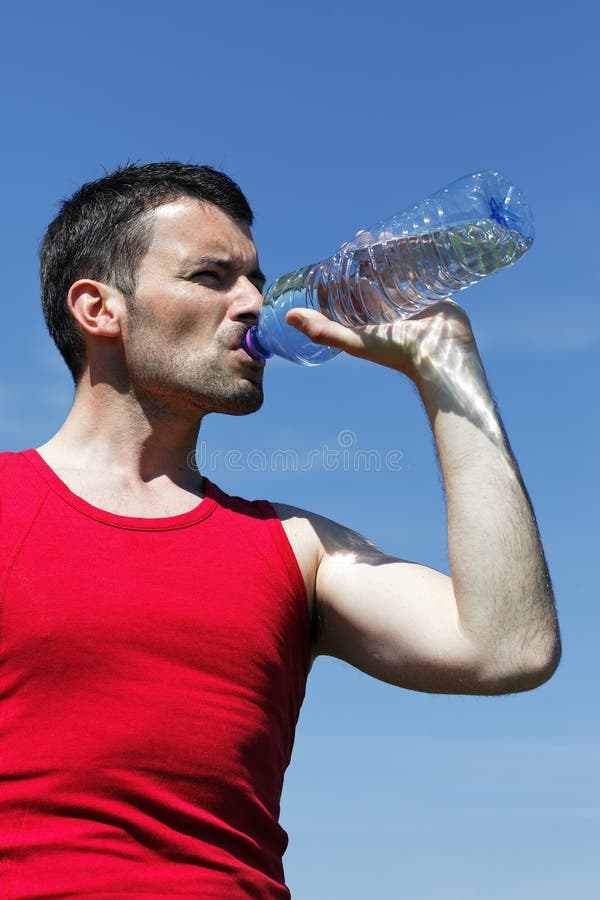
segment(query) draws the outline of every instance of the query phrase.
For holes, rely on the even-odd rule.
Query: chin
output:
[[[262,389],[252,398],[245,398],[245,400],[229,410],[229,414],[241,416],[251,414],[258,411],[261,407],[264,399]]]
[[[262,386],[254,383],[251,383],[246,390],[240,391],[224,396],[223,395],[210,398],[202,397],[202,404],[211,412],[237,416],[243,416],[256,412],[261,408],[264,397]]]

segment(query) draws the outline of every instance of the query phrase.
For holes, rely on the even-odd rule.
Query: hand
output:
[[[443,373],[446,382],[452,370],[457,368],[464,355],[478,357],[474,338],[469,320],[463,309],[452,301],[446,300],[435,304],[409,318],[388,323],[348,327],[332,321],[317,311],[296,308],[287,312],[286,321],[308,336],[315,343],[328,345],[342,350],[353,356],[374,362],[402,372],[416,382],[436,380],[436,375]]]

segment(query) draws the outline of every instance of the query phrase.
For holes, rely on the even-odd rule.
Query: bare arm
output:
[[[316,558],[314,585],[318,629],[314,651],[342,658],[368,673],[392,683],[420,690],[455,693],[498,693],[530,689],[545,681],[554,671],[559,657],[559,640],[550,581],[532,509],[493,403],[467,316],[454,304],[446,303],[421,317],[389,326],[347,329],[316,314],[290,312],[287,319],[315,339],[403,372],[414,381],[422,397],[434,433],[446,491],[451,578],[425,567],[388,557],[362,537],[334,523],[306,513],[295,533],[304,547],[312,541]]]

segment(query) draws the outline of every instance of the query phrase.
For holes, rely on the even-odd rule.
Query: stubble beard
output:
[[[264,398],[261,373],[249,367],[247,377],[235,363],[231,371],[226,364],[225,349],[216,349],[199,357],[194,352],[185,357],[164,359],[164,347],[154,347],[146,341],[141,352],[135,354],[130,373],[132,386],[136,394],[143,394],[147,401],[152,400],[157,407],[165,409],[169,407],[188,409],[196,415],[203,416],[211,412],[238,416],[248,415],[260,409]]]
[[[262,405],[264,397],[261,376],[254,371],[253,377],[245,377],[237,371],[233,375],[215,354],[214,360],[203,360],[197,368],[197,377],[190,379],[190,396],[207,411],[237,416],[247,415],[256,412]]]

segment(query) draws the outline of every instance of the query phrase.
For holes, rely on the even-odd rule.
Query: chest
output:
[[[62,683],[80,678],[83,671],[88,679],[155,677],[158,670],[178,671],[182,677],[206,676],[226,679],[261,692],[265,679],[284,676],[290,649],[299,634],[298,600],[283,568],[279,567],[257,534],[254,541],[250,530],[246,536],[205,521],[200,527],[164,532],[128,532],[89,521],[75,515],[61,518],[60,528],[50,515],[40,515],[20,544],[3,575],[4,595],[3,647],[15,664],[26,658],[29,674]]]

